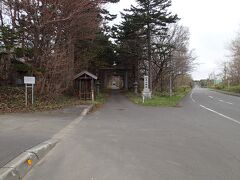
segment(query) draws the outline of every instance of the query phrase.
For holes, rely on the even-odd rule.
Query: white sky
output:
[[[220,71],[221,63],[226,60],[229,53],[228,49],[229,43],[236,37],[238,30],[240,33],[240,15],[239,11],[240,5],[240,0],[172,0],[172,6],[171,10],[178,15],[181,19],[180,24],[188,27],[190,31],[191,35],[191,39],[190,44],[191,48],[195,50],[197,57],[196,63],[199,63],[192,75],[195,80],[207,78],[210,73],[214,71],[217,73]],[[134,3],[134,0],[122,0],[117,4],[112,5],[108,7],[112,13],[117,13],[125,8],[129,8],[132,3]],[[116,23],[121,20],[120,14],[117,20],[115,20]]]

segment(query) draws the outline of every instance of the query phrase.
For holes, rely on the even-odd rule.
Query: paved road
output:
[[[240,102],[239,98],[220,94],[203,89],[195,89],[192,95],[185,98],[181,104],[183,107],[173,108],[158,108],[137,106],[129,102],[126,98],[119,94],[113,95],[104,107],[88,116],[79,124],[75,127],[71,133],[52,151],[27,175],[26,180],[95,180],[208,180],[240,180],[240,123],[240,112],[238,109]]]
[[[24,151],[42,142],[47,140],[73,120],[81,114],[83,107],[75,107],[71,108],[49,112],[35,113],[25,113],[17,114],[1,115],[0,118],[0,168],[8,162],[13,159]]]
[[[228,119],[234,119],[238,121],[240,120],[240,97],[232,96],[220,93],[214,91],[210,91],[207,89],[203,89],[199,88],[194,90],[192,96],[193,100],[197,101],[202,107],[210,109],[215,111],[219,114],[223,114],[223,115],[228,117]]]

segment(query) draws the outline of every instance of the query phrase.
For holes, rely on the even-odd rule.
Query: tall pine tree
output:
[[[139,35],[139,37],[144,38],[146,42],[147,57],[146,58],[148,62],[148,70],[150,89],[152,90],[151,60],[152,58],[153,43],[152,39],[156,36],[167,36],[168,26],[168,24],[174,23],[179,19],[177,15],[173,15],[170,11],[169,13],[169,7],[172,5],[171,0],[135,0],[137,1],[137,5],[135,6],[131,6],[131,8],[127,10],[126,9],[126,14],[123,15],[125,20],[125,18],[131,19],[134,21],[136,28],[137,26],[137,31]]]

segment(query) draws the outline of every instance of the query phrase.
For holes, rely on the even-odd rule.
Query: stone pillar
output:
[[[144,99],[145,98],[151,98],[152,94],[149,88],[149,76],[144,76],[144,88],[142,94]]]
[[[134,87],[134,93],[137,94],[138,94],[138,82],[135,81],[133,85]]]

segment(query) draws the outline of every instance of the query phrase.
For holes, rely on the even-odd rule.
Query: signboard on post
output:
[[[35,81],[35,77],[28,76],[24,76],[25,91],[25,104],[27,107],[28,103],[28,88],[31,88],[32,90],[32,106],[34,102],[34,89]]]
[[[24,84],[33,84],[34,86],[35,82],[35,77],[25,76],[24,77]]]

